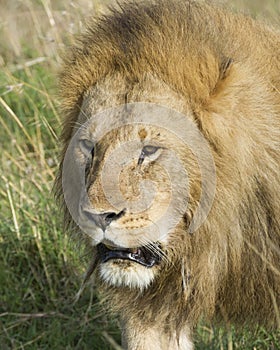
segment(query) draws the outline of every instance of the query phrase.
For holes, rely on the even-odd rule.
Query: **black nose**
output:
[[[87,217],[89,220],[93,220],[97,226],[98,226],[104,230],[111,224],[111,222],[116,220],[123,216],[125,213],[125,209],[118,213],[114,212],[109,212],[98,214],[93,213],[86,211],[84,213]]]
[[[117,220],[120,216],[120,215],[114,212],[106,212],[108,213],[104,213],[99,215],[100,219],[104,225],[105,226],[106,226],[110,225],[112,221]]]

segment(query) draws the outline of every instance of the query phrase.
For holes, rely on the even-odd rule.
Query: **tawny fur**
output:
[[[240,14],[234,14],[207,2],[158,0],[129,2],[90,23],[86,31],[66,53],[60,83],[62,105],[65,115],[63,134],[64,151],[71,138],[85,94],[97,84],[102,87],[103,81],[119,75],[127,84],[119,94],[123,97],[114,103],[121,104],[125,94],[129,98],[130,92],[147,73],[163,82],[183,100],[185,105],[192,110],[196,122],[211,146],[217,173],[217,183],[215,199],[210,214],[202,226],[194,234],[188,234],[188,218],[182,219],[172,234],[166,253],[171,264],[163,265],[155,281],[144,292],[126,287],[109,287],[100,282],[108,295],[114,309],[119,312],[126,323],[127,342],[137,341],[150,328],[160,327],[161,331],[155,334],[180,334],[187,323],[192,328],[202,316],[211,318],[215,316],[228,321],[260,323],[279,326],[280,290],[280,102],[280,35],[278,31]],[[108,107],[109,95],[106,103],[98,96],[91,96],[101,103],[98,108]],[[145,85],[141,85],[140,96],[144,96]],[[144,345],[135,345],[132,349],[145,349]],[[58,176],[58,189],[62,185]]]

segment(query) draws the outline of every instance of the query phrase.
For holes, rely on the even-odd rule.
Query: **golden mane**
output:
[[[279,323],[280,287],[280,74],[280,36],[278,31],[241,14],[231,13],[209,2],[156,0],[152,1],[125,2],[89,23],[86,30],[66,52],[60,79],[60,87],[64,116],[63,143],[66,150],[79,114],[84,95],[89,89],[117,72],[132,85],[148,72],[162,81],[182,97],[193,112],[200,129],[211,146],[217,173],[217,186],[214,204],[206,221],[194,234],[187,234],[187,221],[172,233],[168,253],[172,264],[163,271],[154,284],[143,293],[127,288],[106,287],[103,282],[99,281],[109,295],[114,309],[122,313],[123,318],[141,326],[140,319],[147,324],[162,322],[177,331],[187,322],[194,325],[201,316],[211,317],[215,315],[231,321],[273,324]],[[58,176],[58,189],[61,184]]]

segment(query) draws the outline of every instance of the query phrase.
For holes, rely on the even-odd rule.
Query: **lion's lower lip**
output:
[[[140,264],[148,268],[152,267],[160,262],[160,256],[155,251],[151,251],[145,247],[140,247],[136,249],[135,248],[131,249],[125,248],[114,249],[110,249],[102,243],[97,246],[99,257],[101,262],[104,263],[110,260],[116,259],[127,260]]]

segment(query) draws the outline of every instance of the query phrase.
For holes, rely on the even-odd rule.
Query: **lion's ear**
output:
[[[227,79],[230,75],[234,62],[232,58],[225,57],[221,62],[219,68],[219,74],[217,82],[215,87],[213,91],[213,95],[215,95],[219,93],[224,86]]]
[[[232,58],[224,58],[221,63],[220,66],[219,72],[220,72],[219,76],[219,80],[222,80],[226,78],[229,74],[229,73],[234,61],[233,60]]]

